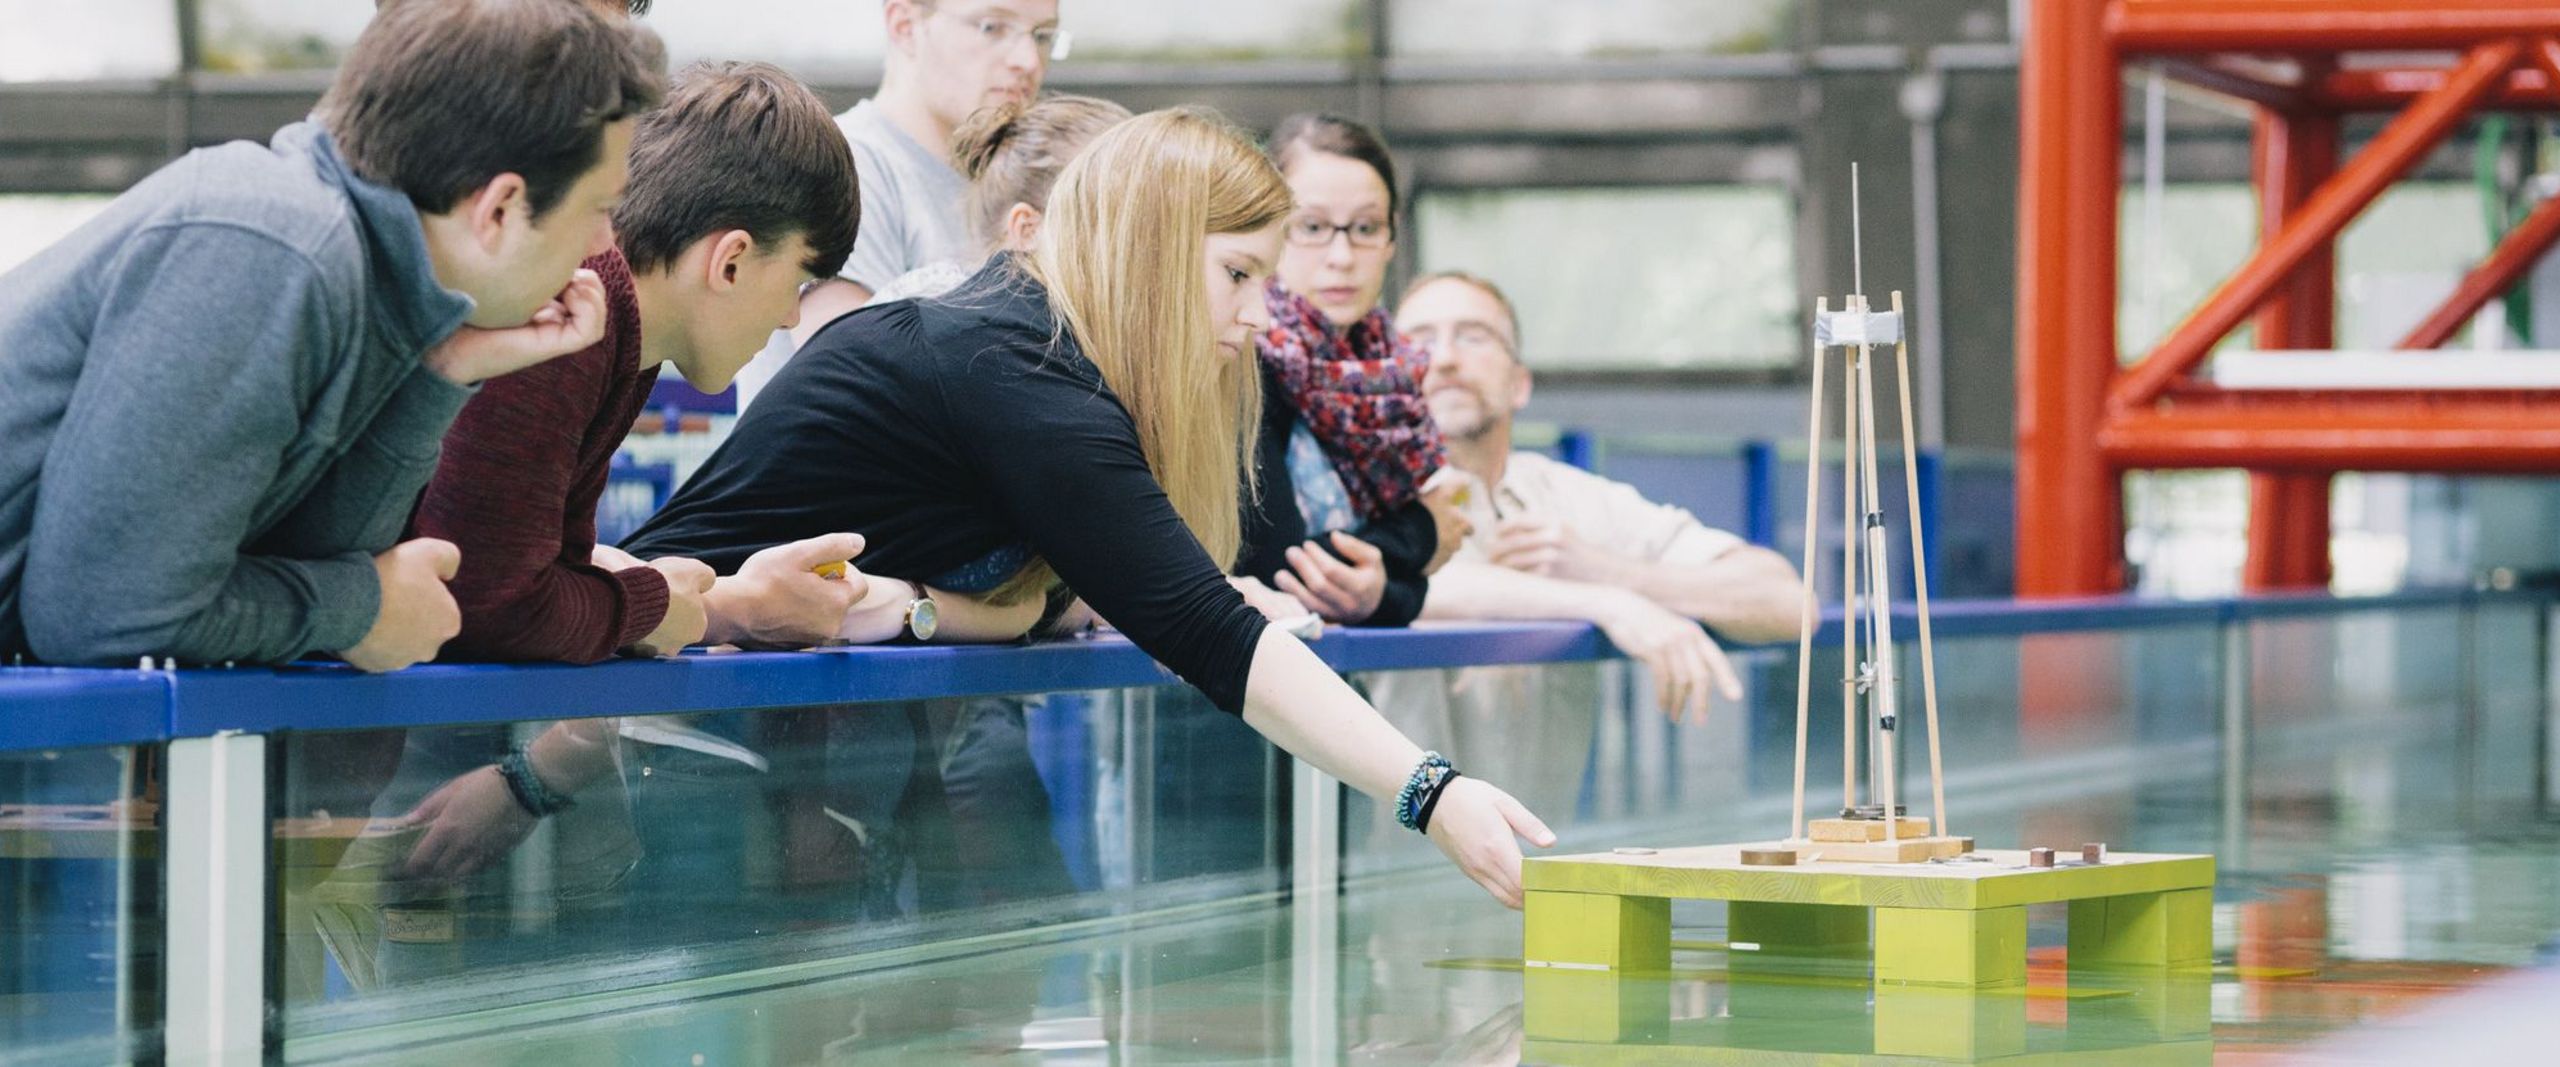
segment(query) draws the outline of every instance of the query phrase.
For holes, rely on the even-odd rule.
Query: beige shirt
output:
[[[1745,543],[1735,534],[1705,525],[1686,509],[1648,501],[1634,488],[1535,453],[1515,451],[1509,458],[1501,484],[1488,493],[1480,480],[1451,467],[1468,482],[1461,508],[1475,530],[1455,558],[1483,561],[1501,519],[1535,516],[1559,518],[1578,538],[1611,552],[1653,563],[1703,566]]]

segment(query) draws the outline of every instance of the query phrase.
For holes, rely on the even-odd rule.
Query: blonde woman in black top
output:
[[[1012,603],[1041,596],[1060,580],[1133,641],[1274,743],[1397,810],[1503,904],[1519,906],[1519,838],[1550,845],[1549,829],[1499,788],[1458,774],[1396,731],[1296,638],[1268,625],[1223,576],[1239,549],[1239,507],[1261,411],[1253,336],[1268,324],[1262,297],[1293,202],[1287,185],[1249,141],[1212,115],[1180,109],[1141,115],[1103,134],[1060,175],[1034,251],[1001,255],[944,298],[879,305],[838,320],[813,337],[705,466],[626,547],[644,555],[683,554],[727,571],[759,549],[822,530],[865,534],[864,571]]]

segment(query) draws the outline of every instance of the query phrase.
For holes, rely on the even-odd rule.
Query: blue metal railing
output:
[[[1105,637],[1002,646],[946,647],[881,646],[778,653],[705,653],[594,665],[438,664],[373,676],[336,664],[175,671],[90,668],[0,668],[0,751],[150,743],[231,732],[418,726],[1137,687],[1174,684],[1174,677],[1123,638]],[[2300,616],[2553,599],[2541,591],[2429,590],[2381,596],[2278,595],[2187,601],[2118,597],[2052,601],[1950,600],[1934,605],[1933,632],[1944,638],[2194,625]],[[1341,672],[1584,661],[1618,656],[1599,631],[1579,623],[1438,624],[1407,630],[1334,629],[1311,647]],[[1837,642],[1837,608],[1827,611],[1817,645]],[[1913,637],[1907,606],[1896,636]]]

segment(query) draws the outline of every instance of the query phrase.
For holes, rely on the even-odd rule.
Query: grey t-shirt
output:
[[[865,99],[835,119],[851,146],[856,165],[861,212],[856,242],[839,276],[875,293],[917,268],[947,260],[969,260],[974,249],[961,215],[967,181],[950,163],[900,130],[872,100]],[[763,350],[741,369],[736,381],[738,407],[742,411],[790,358],[794,350],[788,331],[777,331]]]
[[[907,272],[936,261],[968,258],[972,248],[961,212],[967,181],[950,163],[897,128],[873,101],[865,99],[836,119],[851,145],[858,173],[861,215],[856,244],[839,276],[875,292]]]

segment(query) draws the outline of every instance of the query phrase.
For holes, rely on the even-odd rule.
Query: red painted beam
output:
[[[2281,399],[2279,393],[2251,403],[2199,403],[2115,414],[2097,436],[2108,459],[2127,468],[2243,468],[2313,472],[2352,470],[2517,473],[2560,471],[2560,398],[2314,394]]]
[[[2313,106],[2313,98],[2299,85],[2281,83],[2229,68],[2212,61],[2170,60],[2161,64],[2163,74],[2181,83],[2277,111],[2298,112]]]
[[[2399,110],[2418,98],[2441,87],[2449,74],[2445,69],[2368,69],[2335,72],[2322,78],[2304,95],[2304,106],[2322,110],[2360,112]],[[2560,110],[2560,85],[2539,69],[2526,68],[2513,71],[2481,101],[2483,109],[2539,111]]]
[[[2253,178],[2259,198],[2261,243],[2273,243],[2286,226],[2336,173],[2341,150],[2340,119],[2328,114],[2281,115],[2261,112],[2253,128]],[[2334,240],[2317,241],[2261,305],[2255,321],[2258,347],[2270,350],[2309,350],[2334,348],[2336,260]]]
[[[2560,241],[2560,198],[2542,200],[2518,225],[2507,234],[2485,260],[2464,277],[2448,300],[2399,342],[2398,348],[2416,350],[2436,349],[2450,339],[2487,304],[2509,290],[2529,273],[2544,253]]]
[[[2250,482],[2246,553],[2242,573],[2243,588],[2252,592],[2325,588],[2332,578],[2330,505],[2333,474],[2325,471],[2253,472]]]
[[[2116,0],[2107,13],[2106,25],[2117,47],[2130,55],[2218,52],[2301,52],[2385,49],[2469,48],[2497,39],[2560,33],[2560,7],[2535,0]],[[2039,17],[2057,4],[2039,4]]]
[[[2121,192],[2122,87],[2119,62],[2104,39],[2102,0],[2039,5],[2023,53],[2017,311],[2018,514],[2037,518],[2019,525],[2015,541],[2017,594],[2031,598],[2115,593],[2123,588],[2121,480],[2099,451],[2092,431],[2103,419],[2107,384],[2116,369],[2117,202]]]
[[[2560,238],[2560,198],[2546,199],[2503,237],[2497,247],[2464,278],[2444,304],[2403,338],[2397,347],[2416,350],[2433,349],[2445,343],[2484,306],[2516,285]],[[2560,42],[2546,38],[2535,41],[2528,54],[2543,73],[2560,79]]]
[[[2393,181],[2404,174],[2460,122],[2492,84],[2514,66],[2523,47],[2511,39],[2482,46],[2468,53],[2447,82],[2393,119],[2357,156],[2315,192],[2295,215],[2148,356],[2117,379],[2108,397],[2112,409],[2132,409],[2154,402],[2171,381],[2194,370],[2217,344],[2313,254],[2330,245],[2349,222]]]
[[[2246,549],[2242,577],[2244,588],[2253,591],[2325,587],[2330,579],[2330,474],[2255,471],[2251,473]],[[2261,240],[2271,239],[2337,169],[2340,146],[2340,119],[2334,114],[2260,112],[2253,133],[2253,171],[2259,197]],[[2265,303],[2256,316],[2257,344],[2270,350],[2315,350],[2335,347],[2335,245],[2326,242],[2312,251]]]

